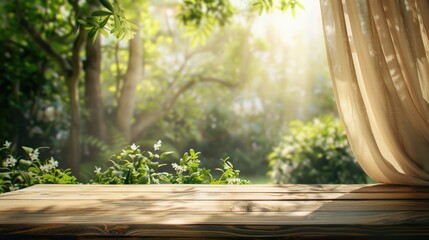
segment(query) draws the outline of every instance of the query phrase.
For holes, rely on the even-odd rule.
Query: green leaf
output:
[[[88,24],[86,20],[82,19],[77,19],[77,22],[82,25],[87,26]]]
[[[98,10],[94,12],[91,14],[91,15],[95,17],[106,16],[114,15],[113,14],[113,13],[106,11],[102,10]]]
[[[0,172],[0,179],[10,179],[11,177],[11,172]]]
[[[26,160],[21,159],[21,161],[20,159],[18,165],[21,170],[24,170],[29,169],[27,168],[33,164],[32,161]]]
[[[91,40],[92,38],[92,44],[94,43],[97,37],[98,33],[98,29],[97,28],[93,28],[89,31],[88,36]]]
[[[110,17],[108,16],[104,18],[100,23],[100,25],[99,23],[100,28],[104,28],[108,21]]]
[[[165,152],[160,155],[160,159],[162,159],[167,156],[175,153],[172,151],[167,151],[169,152]]]
[[[32,183],[32,177],[26,172],[21,172],[20,174],[22,178],[27,185],[31,185]]]
[[[121,23],[118,15],[116,14],[112,15],[114,16],[114,24],[115,28],[119,28],[118,29],[122,28],[122,24]]]
[[[33,148],[28,147],[24,146],[21,147],[25,150],[26,154],[27,152],[28,154],[33,152]]]
[[[114,8],[112,4],[107,0],[99,0],[102,5],[106,8],[112,12],[114,12]]]
[[[87,23],[89,26],[98,27],[99,27],[99,22],[94,18],[89,18],[88,20],[87,18]]]

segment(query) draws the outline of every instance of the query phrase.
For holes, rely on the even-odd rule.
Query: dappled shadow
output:
[[[248,212],[242,216],[255,221],[244,221],[233,223],[240,214],[229,216],[223,216],[224,226],[230,226],[230,232],[237,237],[259,236],[263,237],[290,237],[294,239],[309,239],[322,237],[332,239],[376,239],[380,237],[394,239],[425,239],[429,236],[429,188],[378,184],[374,185],[293,185],[277,186],[280,193],[282,188],[289,197],[269,203],[269,207],[264,207],[264,203],[255,203],[255,201],[242,201],[235,204],[239,207],[233,211]],[[355,186],[354,189],[344,191],[344,186]]]
[[[394,236],[428,234],[429,224],[429,188],[385,185],[261,185],[239,186],[169,185],[171,186],[114,186],[85,186],[75,187],[81,191],[72,191],[73,187],[48,191],[49,187],[34,188],[27,191],[1,195],[0,200],[0,234],[20,234],[42,236],[77,236],[81,237],[116,236],[177,237],[216,238],[259,237],[305,239],[323,236],[340,239],[345,236],[351,236],[357,239],[381,236]]]
[[[60,234],[65,235],[139,235],[135,232],[141,229],[156,237],[158,229],[152,225],[182,224],[205,221],[197,216],[184,222],[180,219],[169,217],[173,213],[186,212],[186,202],[193,198],[197,191],[192,187],[180,190],[171,190],[167,193],[156,192],[125,192],[121,193],[109,192],[74,192],[62,191],[33,193],[29,192],[22,193],[18,192],[9,193],[1,196],[0,234],[17,234],[56,235]],[[146,227],[140,228],[141,224]]]
[[[326,202],[319,208],[308,215],[308,219],[326,218],[327,221],[334,218],[338,218],[338,224],[330,226],[330,231],[337,231],[333,235],[355,236],[357,238],[366,238],[375,239],[380,237],[392,239],[426,239],[429,235],[429,187],[414,187],[399,185],[378,184],[374,185],[364,186],[344,194],[330,201]]]

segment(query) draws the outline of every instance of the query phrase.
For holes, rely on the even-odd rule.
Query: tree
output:
[[[80,56],[86,41],[86,51],[88,59],[85,68],[86,73],[85,77],[86,89],[86,105],[90,111],[89,131],[91,135],[101,139],[106,139],[105,132],[106,134],[100,92],[100,83],[101,47],[100,38],[94,38],[92,42],[86,40],[86,33],[85,29],[73,20],[90,14],[88,7],[93,9],[97,5],[95,0],[89,0],[85,5],[80,5],[78,1],[74,0],[70,0],[64,5],[58,2],[50,2],[50,4],[43,2],[22,2],[15,0],[13,8],[14,8],[17,21],[34,43],[56,64],[63,76],[68,90],[70,108],[71,122],[69,132],[68,151],[69,159],[68,164],[76,174],[79,170],[79,165],[81,153],[81,112],[79,86],[82,70],[82,61]],[[38,23],[40,19],[45,19],[40,16],[47,12],[51,18],[47,22],[41,21],[40,26],[36,26],[34,22]],[[58,27],[50,30],[51,37],[42,31],[50,23]],[[70,12],[66,19],[63,7]],[[60,47],[54,47],[54,45],[60,45]],[[41,9],[46,12],[41,12]]]
[[[15,0],[15,12],[18,22],[35,44],[37,44],[44,53],[52,60],[56,63],[64,77],[70,99],[71,121],[71,125],[69,133],[69,144],[70,166],[74,171],[78,171],[79,167],[80,147],[80,132],[81,128],[79,99],[78,86],[81,74],[82,66],[80,55],[83,46],[85,42],[85,32],[83,28],[79,28],[76,37],[72,38],[72,42],[68,47],[65,52],[71,52],[68,54],[63,54],[53,47],[51,42],[43,36],[44,35],[35,28],[26,17],[30,11],[27,1],[23,9],[19,0]],[[60,40],[64,40],[71,35],[70,33],[73,29],[74,26],[62,26],[67,30],[66,34],[60,34],[54,30],[52,34]],[[78,2],[70,0],[69,3],[75,14],[81,11]],[[53,9],[59,10],[59,5],[52,5]],[[69,18],[72,18],[73,14],[69,14]]]
[[[108,140],[107,126],[106,126],[103,102],[102,96],[101,75],[102,53],[102,49],[101,36],[97,36],[93,41],[86,41],[85,47],[86,59],[84,66],[85,74],[85,106],[88,112],[86,128],[89,135],[97,139],[107,142]],[[88,0],[90,11],[96,11],[99,7],[98,0]],[[92,146],[89,150],[89,159],[94,159],[98,153],[98,149]]]
[[[0,4],[5,7],[2,14],[9,23],[2,26],[13,37],[9,40],[5,33],[0,40],[12,48],[7,53],[20,54],[21,50],[31,54],[24,59],[31,67],[18,66],[19,58],[13,60],[20,75],[7,70],[10,83],[7,88],[13,90],[12,97],[24,107],[23,97],[19,93],[25,78],[44,83],[38,86],[39,91],[55,92],[55,96],[66,88],[67,93],[60,96],[62,103],[69,105],[64,110],[63,129],[69,127],[68,164],[76,174],[80,160],[82,131],[85,136],[108,144],[113,142],[108,136],[109,128],[105,125],[113,125],[122,132],[127,142],[143,141],[165,135],[177,135],[174,139],[183,139],[182,144],[187,144],[191,134],[198,135],[199,119],[207,111],[198,107],[207,105],[202,101],[211,91],[222,97],[233,98],[234,89],[240,89],[255,78],[252,74],[257,70],[256,61],[244,49],[254,49],[257,43],[249,36],[250,31],[240,26],[228,33],[217,26],[230,26],[236,11],[229,1],[200,0],[171,2],[159,2],[143,0],[121,1],[119,6],[105,0],[69,1],[29,1],[16,0]],[[38,95],[25,97],[35,106],[46,98]],[[226,46],[229,50],[225,54],[217,50]],[[95,148],[91,148],[89,158],[94,159]],[[38,110],[33,110],[31,115],[36,117]],[[124,40],[118,43],[111,36]],[[103,42],[100,33],[107,34]],[[243,34],[238,43],[237,33]],[[161,20],[166,24],[160,28]],[[169,133],[174,129],[180,133]],[[32,122],[29,116],[25,121]],[[139,26],[137,30],[132,22]],[[38,74],[42,79],[36,80]],[[13,127],[4,123],[9,129]],[[51,143],[57,142],[52,138]]]

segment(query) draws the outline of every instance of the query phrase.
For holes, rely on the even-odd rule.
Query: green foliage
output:
[[[12,139],[16,144],[32,146],[36,144],[41,145],[57,146],[56,151],[62,145],[67,137],[67,130],[69,126],[69,115],[68,117],[66,86],[62,83],[63,79],[55,65],[26,33],[20,25],[16,14],[18,10],[14,1],[3,1],[0,5],[0,14],[2,18],[0,25],[0,61],[2,65],[0,87],[1,91],[0,98],[0,116],[7,116],[0,119],[1,132],[0,139]],[[72,29],[68,23],[74,16],[69,5],[64,5],[58,1],[44,1],[40,0],[28,1],[20,0],[20,4],[22,13],[35,29],[39,30],[42,37],[48,40],[53,48],[66,57],[69,53],[65,48],[70,42]]]
[[[254,0],[251,4],[252,8],[260,13],[258,14],[260,15],[264,12],[268,13],[271,11],[272,11],[274,3],[273,4],[273,0]]]
[[[17,190],[36,184],[76,184],[77,182],[76,178],[71,173],[69,169],[64,170],[58,169],[58,162],[51,158],[44,161],[39,160],[40,148],[35,149],[28,147],[21,147],[24,151],[24,157],[17,157],[16,155],[15,146],[12,146],[10,142],[6,141],[3,148],[0,148],[2,166],[0,168],[0,193]]]
[[[184,25],[190,24],[198,26],[208,19],[212,19],[217,22],[222,26],[228,23],[230,19],[234,13],[234,9],[229,0],[184,0],[180,7],[181,10],[177,17]]]
[[[106,37],[108,37],[109,33],[113,35],[118,39],[124,39],[128,40],[133,38],[138,27],[127,19],[123,13],[123,12],[117,3],[112,4],[107,0],[99,0],[102,5],[105,9],[101,10],[97,10],[91,13],[91,16],[86,19],[78,19],[77,22],[87,27],[88,33],[88,37],[94,42],[97,37],[100,32]]]
[[[154,152],[148,151],[142,151],[134,144],[125,148],[121,153],[112,156],[110,161],[113,165],[103,172],[97,166],[95,171],[96,175],[92,183],[107,184],[157,184],[161,183],[180,184],[247,184],[250,182],[239,178],[239,170],[235,170],[228,159],[222,160],[222,168],[215,169],[222,173],[220,177],[216,178],[211,174],[209,169],[200,167],[199,153],[191,149],[190,151],[185,153],[178,163],[173,163],[172,167],[176,173],[163,172],[159,169],[167,164],[159,163],[174,152],[158,152],[161,146],[161,140],[154,145]]]
[[[200,41],[203,45],[206,39],[213,31],[216,25],[224,26],[228,23],[234,14],[235,10],[232,4],[227,0],[184,0],[180,7],[180,11],[177,17],[182,24],[186,27],[186,35],[192,37],[192,42],[194,46]]]
[[[161,146],[161,140],[154,144],[154,152],[146,151],[142,151],[134,144],[125,148],[121,153],[112,156],[110,161],[113,165],[103,172],[101,172],[101,168],[96,167],[94,179],[89,183],[110,184],[157,184],[161,183],[182,184],[249,184],[250,182],[239,178],[240,171],[235,169],[233,165],[226,159],[222,160],[222,168],[216,168],[220,173],[220,177],[215,177],[211,174],[209,169],[200,167],[199,152],[191,150],[183,155],[178,164],[174,163],[171,165],[176,173],[161,172],[159,169],[167,164],[160,164],[164,159],[173,154],[173,152],[158,152]],[[17,190],[37,184],[78,184],[77,180],[71,173],[69,169],[64,170],[58,169],[58,162],[52,158],[43,161],[39,160],[40,148],[22,147],[23,151],[24,157],[17,157],[16,146],[12,146],[10,142],[6,141],[3,148],[0,148],[2,166],[0,169],[0,193]]]
[[[259,12],[259,16],[260,15],[264,12],[268,13],[272,11],[275,7],[276,8],[280,10],[284,13],[288,10],[290,9],[293,16],[295,16],[297,7],[304,9],[304,6],[297,0],[280,0],[276,6],[273,0],[255,0],[251,2],[251,6],[254,10]]]
[[[86,158],[90,161],[85,162],[80,165],[80,172],[79,176],[81,181],[86,182],[93,178],[93,172],[94,166],[107,167],[109,162],[107,160],[114,154],[124,146],[128,145],[128,141],[122,132],[110,122],[107,122],[107,130],[110,137],[108,143],[95,137],[88,135],[84,135],[82,141],[84,148],[94,152],[97,154],[89,155],[84,155],[84,158]]]
[[[312,122],[304,123],[300,121],[295,121],[290,124],[290,132],[278,145],[269,156],[269,161],[271,168],[270,174],[274,182],[279,183],[304,183],[308,184],[313,183],[366,183],[366,175],[359,166],[351,151],[342,125],[340,121],[330,116],[325,116],[321,118],[315,118]]]

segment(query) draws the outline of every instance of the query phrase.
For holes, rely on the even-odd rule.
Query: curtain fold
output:
[[[350,144],[361,166],[370,177],[379,182],[395,184],[418,185],[429,185],[429,41],[428,37],[429,27],[429,0],[320,0],[327,53],[336,100],[340,114],[345,126]]]

